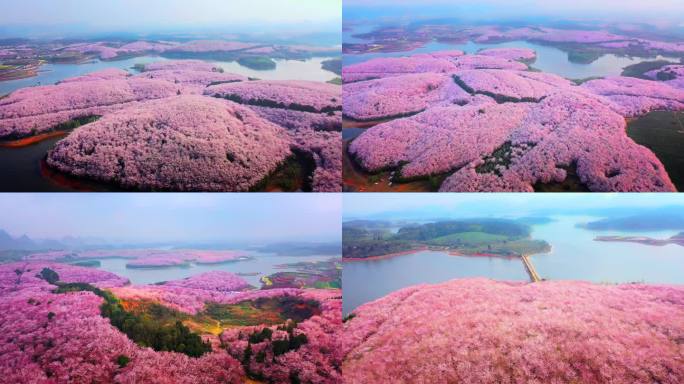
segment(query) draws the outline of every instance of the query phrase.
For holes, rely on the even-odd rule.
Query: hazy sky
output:
[[[433,219],[441,215],[460,214],[471,216],[488,216],[515,217],[528,215],[544,210],[557,210],[575,213],[588,209],[622,207],[630,208],[639,207],[661,207],[673,205],[684,206],[684,194],[640,193],[596,193],[592,194],[582,193],[574,194],[554,193],[550,194],[504,193],[476,193],[472,194],[454,193],[430,194],[411,193],[399,194],[374,194],[343,194],[344,219],[349,219],[369,217],[380,214],[423,211]]]
[[[39,26],[59,25],[80,26],[98,30],[133,30],[137,29],[152,30],[156,28],[177,29],[223,27],[227,30],[237,30],[246,27],[268,29],[273,24],[282,24],[295,25],[302,29],[310,28],[316,25],[334,23],[341,24],[342,0],[18,0],[0,0],[0,26],[26,25]]]
[[[0,227],[14,236],[25,234],[33,238],[60,238],[67,235],[131,241],[236,241],[286,240],[305,241],[336,240],[340,238],[341,198],[339,194],[315,193],[311,194],[209,193],[174,194],[158,193],[85,193],[63,194],[57,193],[15,194],[5,193],[0,195]]]
[[[503,18],[508,19],[547,16],[558,18],[609,18],[615,21],[655,21],[668,20],[679,23],[684,23],[684,0],[654,0],[650,1],[638,0],[517,0],[356,0],[344,0],[345,18],[349,16],[361,16],[364,12],[373,13],[375,17],[383,16],[381,10],[385,10],[385,15],[393,15],[405,14],[415,18],[423,16],[450,17],[481,19]]]

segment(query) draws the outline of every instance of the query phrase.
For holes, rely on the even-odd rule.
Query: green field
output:
[[[672,181],[675,185],[678,191],[684,191],[684,142],[684,112],[655,111],[629,122],[627,129],[628,136],[638,143],[650,149],[658,158],[663,164]]]
[[[503,241],[508,239],[507,236],[482,232],[462,232],[436,238],[429,241],[428,243],[432,245],[449,246],[453,246],[457,245],[462,246],[468,246],[479,245]]]

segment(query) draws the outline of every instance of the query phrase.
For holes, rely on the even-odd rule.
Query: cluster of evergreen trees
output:
[[[171,351],[183,353],[192,357],[198,357],[211,350],[209,343],[204,342],[199,335],[191,331],[178,320],[169,324],[156,319],[172,318],[176,317],[172,310],[157,304],[152,304],[149,309],[150,313],[143,313],[137,314],[126,310],[118,299],[112,293],[98,288],[86,283],[67,283],[59,282],[59,276],[55,271],[45,267],[38,276],[52,284],[57,285],[56,293],[62,293],[80,291],[89,291],[103,298],[104,302],[100,308],[102,316],[110,319],[111,324],[124,333],[131,339],[139,345],[152,348],[157,351]]]

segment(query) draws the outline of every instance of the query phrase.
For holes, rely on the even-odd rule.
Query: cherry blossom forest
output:
[[[309,200],[306,194],[274,194],[272,207],[257,194],[230,195],[180,194],[36,194],[5,195],[0,201],[3,210],[13,213],[0,221],[0,256],[0,383],[68,384],[73,383],[341,383],[342,295],[340,287],[338,194],[317,194]],[[294,219],[288,223],[270,224],[274,215],[293,215],[294,211],[304,214],[315,223]],[[61,219],[49,213],[42,224],[33,222],[31,215],[48,210],[54,203]],[[122,215],[140,225],[120,226]],[[228,214],[251,211],[253,219]],[[204,228],[204,222],[211,221],[215,228]],[[19,211],[12,207],[30,206]],[[29,232],[21,237],[14,233]]]
[[[340,4],[261,0],[251,3],[239,0],[232,4],[204,0],[193,6],[178,0],[171,5],[157,0],[132,7],[146,10],[130,15],[129,4],[107,0],[99,8],[83,0],[50,14],[40,0],[31,0],[25,4],[7,4],[2,24],[7,26],[0,34],[0,163],[0,178],[18,177],[15,185],[4,186],[1,190],[17,192],[64,191],[336,192],[342,190],[341,93]],[[113,16],[104,18],[104,8]]]
[[[395,185],[429,179],[433,190],[459,192],[565,190],[607,192],[671,192],[683,187],[679,175],[683,164],[651,142],[671,139],[656,135],[664,134],[655,119],[643,124],[643,142],[633,129],[643,116],[675,116],[671,127],[663,127],[674,136],[671,153],[681,150],[681,112],[684,108],[684,89],[682,85],[684,38],[680,31],[649,33],[654,28],[606,21],[596,26],[557,27],[520,23],[516,26],[472,24],[416,19],[412,26],[401,21],[365,25],[361,18],[346,23],[349,36],[342,49],[349,61],[342,69],[344,126],[357,131],[346,142],[345,184],[350,191],[378,190],[377,184],[383,183],[386,191],[397,190]],[[605,56],[617,61],[623,58],[643,58],[636,64],[618,69],[618,74],[572,78],[536,68],[535,64],[545,65],[549,48],[566,56],[557,68],[590,66]]]
[[[209,191],[248,191],[270,175],[295,152],[311,159],[314,169],[310,181],[313,191],[336,191],[341,189],[340,113],[341,109],[340,87],[332,84],[298,81],[251,81],[242,76],[224,72],[208,63],[190,60],[149,63],[138,76],[119,69],[109,69],[66,80],[58,84],[20,89],[0,101],[0,129],[4,138],[19,139],[50,132],[55,127],[76,119],[98,116],[97,120],[78,127],[49,151],[46,160],[47,166],[68,175],[94,180],[134,190]]]
[[[682,339],[684,332],[684,283],[679,272],[669,275],[668,269],[680,270],[684,262],[684,249],[678,241],[684,228],[684,200],[677,194],[586,194],[576,199],[574,194],[448,194],[421,198],[426,194],[346,194],[343,224],[344,291],[342,356],[344,383],[680,383],[684,378]],[[453,251],[502,241],[491,232],[512,231],[514,225],[529,225],[535,238],[548,242],[547,247],[513,256],[492,253],[467,254]],[[401,239],[420,239],[430,245],[429,253],[423,248],[410,250],[391,248]],[[371,248],[384,251],[384,256],[347,259],[347,255]],[[610,233],[630,233],[630,237],[599,236]],[[655,240],[666,234],[673,234],[672,239]],[[495,223],[492,217],[509,218]]]

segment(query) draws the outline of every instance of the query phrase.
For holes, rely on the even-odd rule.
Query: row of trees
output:
[[[65,283],[59,282],[59,276],[54,270],[44,267],[39,276],[48,282],[57,285],[56,293],[63,293],[81,291],[91,292],[105,299],[100,308],[102,316],[110,319],[110,323],[139,345],[152,348],[157,351],[171,351],[183,353],[192,357],[198,357],[212,350],[209,343],[203,341],[199,335],[191,331],[179,320],[169,323],[160,322],[157,318],[173,318],[172,310],[160,305],[153,305],[156,317],[148,313],[134,313],[126,310],[118,299],[111,292],[103,290],[86,283]]]

